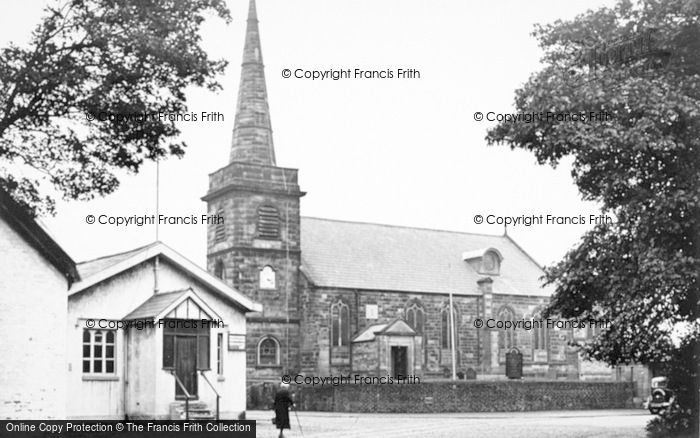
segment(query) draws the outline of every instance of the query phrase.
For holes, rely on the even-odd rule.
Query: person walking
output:
[[[289,384],[285,383],[281,383],[278,391],[276,392],[274,401],[275,419],[276,426],[280,431],[279,438],[284,438],[283,431],[285,429],[290,429],[289,409],[294,403],[289,392]]]

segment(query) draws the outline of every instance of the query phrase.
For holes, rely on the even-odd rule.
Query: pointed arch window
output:
[[[441,338],[440,340],[442,349],[451,349],[452,337],[450,334],[450,329],[451,323],[450,319],[449,306],[442,308],[440,322],[441,320]],[[452,308],[453,319],[454,325],[453,329],[455,342],[455,347],[459,346],[459,340],[457,326],[458,328],[458,320],[456,311]]]
[[[410,327],[414,329],[418,335],[422,335],[423,333],[425,321],[424,310],[418,303],[414,301],[409,306],[406,311],[406,321]]]
[[[499,330],[498,334],[499,340],[499,350],[505,351],[515,347],[515,339],[513,330]],[[497,317],[498,321],[513,321],[515,318],[515,314],[513,310],[505,306],[498,310]]]
[[[549,344],[548,339],[548,332],[546,326],[541,316],[541,310],[535,313],[536,317],[532,319],[539,322],[539,324],[533,324],[532,336],[533,350],[537,355],[537,352],[546,352]]]
[[[349,344],[350,333],[349,332],[350,328],[349,319],[350,321],[349,309],[347,305],[340,300],[331,306],[331,346],[334,347],[348,346]]]
[[[427,350],[426,346],[427,342],[424,332],[425,322],[425,311],[417,299],[411,302],[410,301],[406,311],[406,323],[415,331],[417,335],[423,336],[421,347],[422,353],[416,353],[420,355],[423,364],[427,362]]]
[[[267,366],[276,366],[280,364],[280,349],[279,342],[273,336],[266,336],[259,341],[257,351],[257,361],[258,365]]]
[[[279,239],[280,233],[280,217],[278,209],[276,207],[269,205],[263,205],[258,208],[257,237],[263,239],[270,239],[272,240]]]

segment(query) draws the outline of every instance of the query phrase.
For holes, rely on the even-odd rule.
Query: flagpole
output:
[[[451,291],[449,295],[450,305],[450,329],[451,347],[452,369],[452,380],[456,380],[456,367],[455,344],[454,321],[453,296]]]
[[[156,203],[155,226],[155,239],[157,243],[159,239],[159,185],[160,181],[159,160],[160,159],[156,158]],[[156,255],[154,262],[154,294],[157,294],[159,291],[159,257]]]
[[[159,239],[159,220],[158,222],[159,214],[159,184],[160,180],[159,161],[156,157],[156,207],[155,236],[155,240],[158,241]]]

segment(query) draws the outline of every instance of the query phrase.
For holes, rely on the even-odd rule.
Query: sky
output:
[[[552,1],[376,0],[258,0],[257,8],[278,166],[298,168],[300,188],[308,194],[302,198],[302,215],[326,218],[502,235],[503,225],[475,224],[474,215],[518,216],[523,215],[585,216],[598,214],[597,205],[583,201],[572,181],[568,161],[555,168],[538,165],[531,153],[502,146],[486,146],[485,134],[496,122],[474,121],[474,112],[512,113],[515,92],[540,66],[541,51],[531,34],[534,24],[572,18],[586,10],[612,4],[613,0]],[[204,23],[203,46],[212,57],[230,61],[225,73],[218,79],[224,88],[217,93],[195,88],[186,90],[190,112],[221,112],[223,122],[178,122],[188,148],[183,159],[172,158],[160,164],[160,213],[171,216],[202,216],[207,207],[200,199],[207,192],[209,174],[228,164],[247,13],[247,0],[228,0],[233,20],[229,25],[213,16]],[[77,262],[145,245],[155,240],[155,226],[123,227],[86,223],[86,215],[126,216],[155,214],[155,165],[149,162],[137,175],[121,173],[121,186],[114,194],[88,202],[58,201],[56,216],[43,218],[42,223]],[[542,265],[550,265],[561,259],[593,225],[510,226],[507,233]],[[43,1],[17,3],[6,0],[0,20],[0,47],[11,41],[23,44],[42,15]],[[369,70],[411,68],[419,70],[421,78],[315,80],[282,77],[283,69],[329,70],[346,68]],[[159,228],[160,239],[199,265],[206,265],[206,225],[166,225]]]

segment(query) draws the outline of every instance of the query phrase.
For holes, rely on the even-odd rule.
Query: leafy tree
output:
[[[566,156],[572,160],[572,176],[584,199],[600,202],[603,212],[617,218],[614,224],[596,225],[562,261],[546,270],[546,281],[557,287],[547,312],[569,318],[610,319],[611,325],[591,344],[583,347],[589,357],[614,365],[634,363],[647,364],[660,373],[668,373],[671,387],[677,391],[680,407],[647,427],[656,434],[692,434],[697,425],[698,405],[699,324],[700,226],[700,3],[695,0],[648,0],[636,2],[620,0],[615,7],[589,11],[573,19],[536,27],[534,34],[544,51],[543,68],[516,91],[515,105],[518,112],[586,113],[603,112],[611,115],[583,123],[536,119],[531,123],[501,123],[487,133],[488,144],[502,144],[531,151],[540,164],[558,165]],[[651,28],[657,51],[652,55],[608,62],[601,58],[592,64],[588,49],[606,44],[608,49],[636,38]]]
[[[48,7],[27,48],[11,44],[0,51],[0,185],[16,199],[37,212],[53,212],[53,198],[41,193],[43,186],[54,189],[67,199],[87,199],[112,192],[118,187],[116,169],[137,172],[145,160],[154,160],[170,155],[183,156],[186,145],[175,140],[180,131],[165,114],[186,112],[185,88],[189,86],[202,86],[212,90],[221,88],[214,78],[226,67],[223,61],[210,60],[200,45],[199,29],[207,14],[230,20],[224,0],[71,0],[57,7]],[[118,120],[108,115],[136,115],[140,120]],[[163,118],[143,115],[163,113]]]

